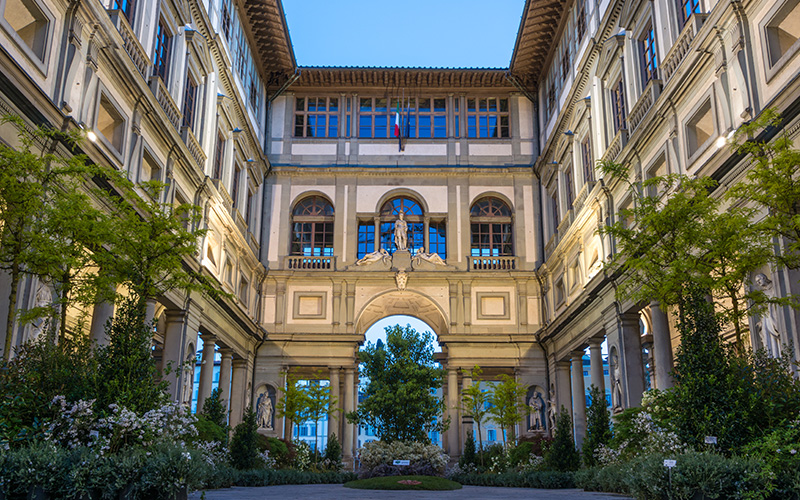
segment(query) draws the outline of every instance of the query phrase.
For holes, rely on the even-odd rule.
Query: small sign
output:
[[[706,436],[705,439],[705,444],[712,444],[716,445],[717,443],[717,437],[713,436]]]
[[[410,460],[393,460],[393,465],[400,466],[409,466],[410,464]]]
[[[677,461],[673,459],[665,459],[664,462],[664,466],[669,468],[673,468],[676,467],[677,463]]]

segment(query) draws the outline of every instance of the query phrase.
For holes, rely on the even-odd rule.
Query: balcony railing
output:
[[[494,257],[471,257],[471,270],[484,271],[512,271],[517,269],[516,257],[512,256],[498,256]]]
[[[119,32],[122,38],[124,47],[140,74],[147,80],[148,74],[152,65],[150,59],[134,33],[127,20],[120,10],[109,10],[108,12],[112,22]]]
[[[665,57],[662,64],[662,74],[665,85],[670,80],[681,63],[689,51],[692,42],[702,26],[708,14],[699,14],[695,13],[687,22],[675,43],[668,52]]]
[[[181,136],[200,170],[203,170],[205,166],[205,162],[207,157],[203,150],[198,140],[197,140],[190,127],[185,126],[181,128]]]
[[[602,161],[608,161],[612,162],[616,160],[625,144],[627,143],[627,129],[620,129],[612,140],[602,158]]]
[[[574,214],[578,214],[581,210],[587,198],[590,191],[595,187],[596,181],[590,181],[586,182],[578,193],[573,203],[572,208]]]
[[[287,256],[285,263],[287,269],[294,270],[333,270],[335,257],[309,256]]]
[[[632,108],[628,118],[628,126],[631,134],[636,130],[659,96],[661,88],[661,80],[651,79],[648,83],[638,100]]]
[[[181,113],[177,105],[172,98],[164,84],[163,80],[158,76],[154,76],[150,78],[150,87],[156,99],[166,114],[170,122],[172,123],[176,130],[180,130]]]

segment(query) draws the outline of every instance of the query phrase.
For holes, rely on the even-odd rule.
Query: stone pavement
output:
[[[400,491],[364,490],[345,488],[341,485],[282,485],[263,487],[236,487],[205,492],[205,500],[261,500],[268,499],[291,500],[326,500],[331,499],[364,500],[368,499],[385,500],[421,500],[425,499],[444,500],[452,499],[469,500],[617,500],[630,498],[625,496],[605,493],[591,493],[576,489],[558,490],[465,486],[461,490],[443,491]],[[189,500],[201,500],[201,492],[195,492],[189,496]]]

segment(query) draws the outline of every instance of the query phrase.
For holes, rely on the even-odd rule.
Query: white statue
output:
[[[759,327],[761,335],[761,340],[764,347],[771,357],[781,357],[781,341],[778,323],[779,312],[777,304],[769,303],[766,309],[762,315]],[[775,295],[773,287],[773,283],[764,273],[760,273],[755,276],[754,280],[761,290],[769,299],[773,299]]]
[[[539,392],[534,392],[527,403],[530,407],[530,422],[529,431],[537,431],[543,429],[543,425],[541,411],[543,406],[541,400]]]
[[[408,249],[408,225],[404,218],[404,212],[401,211],[398,215],[399,219],[395,221],[394,230],[394,240],[397,250],[404,251]]]
[[[417,263],[424,261],[428,262],[432,264],[437,265],[446,266],[445,261],[436,253],[428,253],[424,252],[422,248],[419,248],[413,259],[417,260]]]
[[[31,337],[35,338],[42,334],[47,326],[49,321],[50,312],[45,312],[45,308],[51,308],[53,299],[52,293],[49,287],[43,283],[40,282],[34,301],[34,308],[40,309],[40,316],[32,321],[32,328]]]
[[[367,254],[356,262],[355,265],[360,266],[366,265],[382,261],[385,263],[390,264],[391,262],[391,256],[385,249],[381,248],[374,252]]]
[[[612,358],[611,360],[613,376],[613,391],[612,396],[613,406],[615,410],[622,410],[622,397],[623,395],[621,382],[622,378],[620,360],[615,348],[612,352]]]
[[[547,412],[549,429],[552,431],[555,429],[557,417],[557,413],[555,391],[552,385],[549,392],[550,398],[547,403],[548,407]]]
[[[273,406],[267,390],[259,395],[257,402],[257,422],[258,428],[261,428],[269,430],[273,430],[272,420],[273,410]]]

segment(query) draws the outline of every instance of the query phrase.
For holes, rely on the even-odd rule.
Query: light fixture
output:
[[[563,134],[567,136],[573,136],[574,134],[575,133],[570,130],[568,130],[563,133]]]
[[[725,136],[719,136],[716,141],[716,146],[717,148],[721,148],[725,146],[727,144],[727,140]]]
[[[81,122],[77,124],[79,128],[85,131],[86,138],[90,141],[92,142],[96,142],[97,140],[97,135],[92,129],[88,128],[84,122]]]
[[[252,158],[249,158],[245,161],[248,163],[252,163],[256,161]]]

